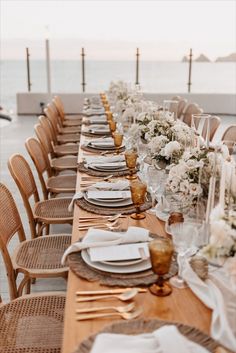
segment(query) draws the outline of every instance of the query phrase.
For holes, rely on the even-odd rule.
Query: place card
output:
[[[117,261],[138,259],[145,258],[145,259],[150,257],[149,252],[148,243],[146,242],[144,243],[122,244],[123,245],[108,246],[92,248],[89,249],[89,253],[91,261],[97,262],[100,261]]]

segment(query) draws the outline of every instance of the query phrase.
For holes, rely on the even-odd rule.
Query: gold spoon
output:
[[[88,308],[77,309],[76,312],[77,313],[82,313],[98,311],[111,310],[113,310],[122,313],[128,312],[132,311],[135,307],[135,303],[130,303],[130,304],[122,306],[104,306]]]
[[[122,301],[126,301],[130,300],[136,296],[138,292],[139,291],[135,288],[132,289],[123,293],[119,295],[112,294],[108,295],[102,295],[86,297],[78,298],[75,300],[78,302],[84,302],[97,300],[109,298],[114,298],[118,299]]]
[[[142,309],[140,308],[139,307],[136,311],[132,312],[121,313],[117,312],[109,313],[89,314],[82,315],[78,315],[76,319],[77,321],[90,319],[107,317],[112,316],[118,316],[126,320],[131,320],[136,318],[142,313]]]

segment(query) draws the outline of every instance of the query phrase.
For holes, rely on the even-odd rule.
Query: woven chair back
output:
[[[47,155],[42,145],[41,144],[37,139],[33,138],[28,138],[25,143],[26,148],[36,168],[40,182],[42,188],[44,199],[48,199],[48,191],[46,186],[46,182],[44,177],[44,173],[46,172],[48,177],[50,177],[53,175],[49,160]]]
[[[185,99],[180,99],[179,102],[177,110],[177,118],[180,119],[187,104],[187,100]]]
[[[189,126],[191,126],[192,116],[194,114],[201,114],[203,113],[203,109],[201,109],[196,103],[192,103],[188,105],[187,106],[183,114],[183,122],[184,122]]]
[[[65,117],[65,113],[63,104],[61,98],[58,96],[54,96],[53,100],[52,100],[62,120],[64,120]]]
[[[210,120],[209,133],[209,140],[212,141],[215,134],[221,122],[221,121],[220,117],[216,116],[212,116]],[[203,138],[206,139],[207,135],[207,122],[206,120],[203,127],[202,134]]]
[[[16,276],[12,263],[10,254],[8,251],[7,246],[12,237],[17,233],[20,241],[26,240],[25,234],[17,207],[11,193],[4,184],[0,183],[0,237],[0,248],[3,258],[6,269],[8,282],[10,293],[11,300],[17,297]]]
[[[34,127],[35,132],[37,137],[46,153],[48,156],[50,153],[51,157],[53,157],[53,147],[48,133],[46,132],[48,131],[44,128],[43,128],[41,124],[36,124]]]
[[[48,107],[44,109],[44,113],[46,117],[50,120],[51,125],[54,132],[55,137],[57,134],[58,136],[59,130],[58,132],[57,119],[56,120],[50,109],[48,109]]]
[[[9,170],[13,178],[17,185],[20,192],[26,209],[29,222],[31,231],[31,237],[34,238],[37,236],[36,230],[36,226],[30,201],[32,195],[35,203],[39,201],[39,196],[37,188],[33,174],[29,165],[23,156],[19,154],[14,154],[9,158],[8,165]]]
[[[222,137],[222,142],[223,140],[228,141],[235,141],[236,143],[236,125],[232,125],[228,127],[225,131]]]
[[[49,113],[53,118],[57,124],[61,127],[63,127],[62,122],[62,120],[58,113],[55,109],[54,105],[52,103],[48,103],[47,106],[47,110],[48,108]]]

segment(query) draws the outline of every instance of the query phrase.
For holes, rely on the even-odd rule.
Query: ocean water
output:
[[[140,83],[143,91],[147,92],[178,93],[182,93],[187,92],[188,70],[188,63],[172,62],[140,61]],[[195,93],[236,93],[236,63],[194,63],[192,69],[192,86],[191,91]],[[135,61],[86,61],[85,66],[86,92],[98,92],[107,89],[110,81],[121,79],[133,83],[135,82]],[[0,85],[1,92],[0,99],[0,105],[7,109],[16,110],[16,92],[27,92],[27,74],[25,61],[1,61],[0,66],[0,72],[1,76]],[[81,92],[81,62],[73,61],[51,61],[51,81],[52,91],[58,93]],[[45,61],[34,61],[32,60],[30,64],[32,92],[46,92],[46,66]]]

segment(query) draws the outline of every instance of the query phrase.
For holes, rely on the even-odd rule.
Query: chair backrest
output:
[[[14,235],[18,233],[19,240],[22,241],[26,240],[25,234],[17,207],[11,193],[4,184],[0,183],[0,244],[0,248],[6,269],[9,288],[10,296],[11,300],[17,298],[16,274],[12,264],[11,257],[7,247],[8,244]]]
[[[63,104],[61,98],[58,96],[54,96],[53,100],[52,101],[55,106],[57,110],[59,115],[60,115],[60,116],[63,121],[65,117],[65,113]]]
[[[180,119],[187,104],[187,100],[185,99],[180,99],[179,102],[177,110],[177,118]]]
[[[41,124],[36,124],[34,127],[34,128],[36,135],[47,155],[49,155],[49,153],[52,158],[54,157],[53,148],[52,144],[48,135],[46,131],[42,126]]]
[[[52,125],[50,121],[46,116],[42,115],[40,116],[39,117],[39,122],[43,128],[51,144],[57,144],[57,137],[55,133]]]
[[[228,127],[225,131],[222,137],[222,142],[223,140],[228,141],[235,141],[236,143],[236,125],[232,125]]]
[[[192,103],[188,105],[187,106],[183,113],[183,122],[184,122],[189,126],[191,126],[192,115],[195,114],[199,114],[203,113],[203,109],[201,109],[196,103]]]
[[[215,134],[221,122],[221,121],[220,117],[216,116],[211,116],[210,120],[209,133],[209,140],[212,141]],[[207,136],[207,121],[205,121],[202,132],[202,136],[205,140]]]
[[[56,123],[61,127],[63,127],[62,120],[56,109],[54,104],[52,103],[48,103],[47,106],[47,108],[49,112],[53,117]]]
[[[41,144],[37,139],[33,138],[28,138],[25,143],[26,148],[36,168],[40,182],[42,188],[43,194],[45,200],[48,199],[48,190],[47,188],[45,179],[43,174],[46,172],[48,177],[52,177],[52,170],[48,156],[46,152]]]
[[[57,119],[56,119],[54,115],[48,107],[47,105],[47,108],[44,109],[44,113],[47,118],[49,119],[52,126],[53,132],[54,130],[54,135],[57,136],[59,132]]]
[[[39,196],[36,184],[34,178],[33,174],[29,165],[23,156],[19,154],[14,154],[9,158],[8,165],[9,170],[13,178],[17,185],[20,192],[26,209],[31,232],[31,237],[33,238],[37,237],[36,226],[30,201],[30,199],[33,195],[34,202],[39,202]]]
[[[171,98],[171,100],[176,101],[182,100],[181,99],[181,97],[179,96],[175,96]]]

